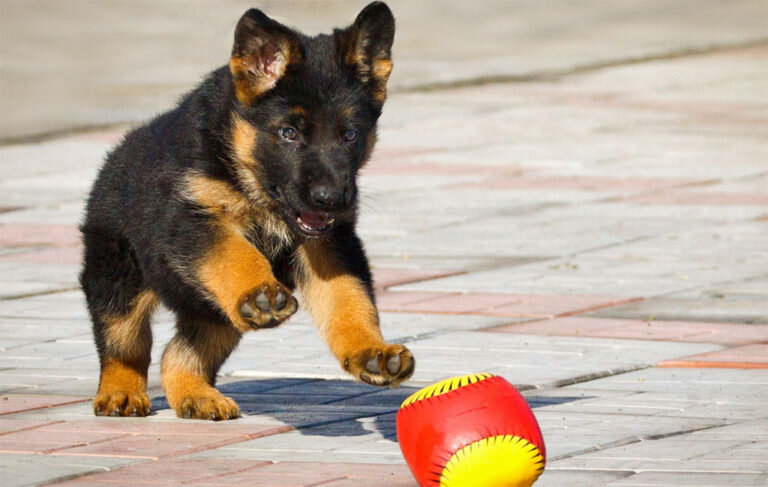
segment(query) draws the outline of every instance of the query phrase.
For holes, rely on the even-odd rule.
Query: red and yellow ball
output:
[[[398,442],[408,465],[421,487],[530,487],[543,471],[546,457],[545,447],[539,426],[531,409],[515,387],[504,379],[492,374],[482,373],[451,378],[419,390],[403,402],[396,418]]]

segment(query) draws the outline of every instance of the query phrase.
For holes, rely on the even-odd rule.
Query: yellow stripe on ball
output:
[[[542,473],[544,468],[544,461],[538,448],[527,440],[513,435],[502,435],[482,439],[459,450],[452,456],[443,469],[440,487],[530,487]]]
[[[478,374],[472,374],[450,378],[419,390],[410,396],[401,404],[401,408],[405,407],[417,401],[433,397],[444,394],[469,384],[473,384],[489,378],[494,377],[494,374],[486,373],[480,373]]]

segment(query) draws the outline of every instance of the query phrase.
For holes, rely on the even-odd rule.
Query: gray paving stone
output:
[[[740,459],[732,454],[751,443],[743,440],[723,440],[695,441],[687,435],[677,437],[642,441],[626,445],[585,454],[552,462],[559,468],[606,470],[619,470],[639,472],[644,471],[699,472],[703,473],[712,471],[738,473],[768,471],[768,465],[753,459]]]
[[[710,400],[714,397],[726,399],[746,398],[750,400],[754,398],[765,399],[768,394],[768,387],[766,383],[766,374],[765,370],[711,369],[649,368],[616,376],[608,377],[589,382],[586,387],[592,390],[627,391],[664,393],[686,398],[686,400]],[[577,390],[582,386],[576,385],[565,388],[569,390]]]
[[[430,382],[454,375],[479,372],[486,370],[503,376],[515,384],[540,385],[552,385],[596,373],[608,373],[628,368],[652,365],[664,359],[719,349],[716,345],[642,341],[555,337],[494,333],[479,333],[457,332],[423,339],[408,345],[417,357],[419,366],[413,376],[416,381]]]
[[[629,476],[631,472],[620,471],[590,470],[576,469],[578,470],[561,469],[554,465],[547,465],[544,472],[535,483],[536,487],[561,487],[565,486],[574,487],[591,487],[609,485],[612,481]]]
[[[660,320],[680,320],[714,322],[749,323],[762,324],[768,323],[768,284],[767,276],[759,276],[732,282],[716,283],[662,296],[655,297],[638,302],[589,313],[594,316],[646,319],[650,316]]]
[[[89,319],[84,297],[79,288],[63,292],[58,292],[9,300],[0,300],[0,316],[12,318],[32,318],[36,320],[78,320],[82,327],[81,332],[89,330],[88,320]],[[54,286],[58,289],[65,289],[77,287],[76,280],[77,267],[73,266],[46,266],[38,266],[37,272],[38,276],[30,278],[43,280],[48,279],[56,279],[56,275],[47,277],[49,271],[58,271],[61,279],[60,283]],[[26,267],[24,265],[16,264],[9,268],[0,264],[0,270],[7,272],[11,275]],[[72,279],[68,283],[66,279]]]
[[[643,472],[608,484],[612,487],[665,487],[672,486],[687,487],[691,486],[722,487],[729,487],[738,486],[742,487],[765,486],[768,479],[768,474],[758,473],[746,473],[742,474],[713,472],[704,473],[692,472]]]
[[[106,457],[61,457],[46,455],[36,455],[4,454],[0,453],[0,476],[5,487],[26,487],[36,485],[42,485],[57,480],[64,480],[92,473],[103,472],[121,466],[136,463],[135,459],[114,458]]]

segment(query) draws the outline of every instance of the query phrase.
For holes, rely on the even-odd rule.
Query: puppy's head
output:
[[[271,19],[257,9],[248,10],[237,24],[230,66],[236,103],[232,124],[232,149],[240,180],[246,189],[266,195],[282,218],[295,233],[305,237],[323,237],[335,226],[354,219],[357,200],[356,175],[369,156],[375,141],[376,124],[386,97],[386,84],[392,68],[391,50],[394,34],[394,18],[385,3],[375,2],[365,8],[350,27],[336,30],[333,34],[307,37]]]

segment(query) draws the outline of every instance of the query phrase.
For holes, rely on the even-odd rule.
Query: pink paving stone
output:
[[[397,285],[423,281],[460,274],[462,272],[448,271],[440,271],[413,269],[378,268],[373,270],[374,283],[376,288],[385,288]]]
[[[364,174],[381,175],[391,175],[416,174],[446,176],[486,176],[495,178],[504,177],[514,177],[524,172],[535,171],[535,169],[511,164],[502,166],[494,165],[468,164],[446,164],[422,162],[422,161],[411,163],[387,161],[374,161],[364,169]]]
[[[506,325],[485,331],[541,335],[574,336],[671,341],[709,343],[728,345],[736,345],[768,341],[768,327],[751,325],[695,322],[667,321],[653,321],[583,317],[566,317],[519,324]]]
[[[90,401],[91,398],[66,396],[57,396],[53,395],[49,396],[14,394],[8,394],[6,395],[0,395],[0,415],[6,415],[20,412],[66,405]]]
[[[468,293],[464,294],[449,294],[424,300],[414,302],[402,305],[401,311],[421,311],[445,313],[478,313],[491,308],[519,303],[519,299],[513,295],[484,293]]]
[[[280,462],[248,469],[235,474],[200,479],[190,485],[205,486],[225,485],[279,487],[295,487],[353,485],[370,487],[379,485],[391,487],[395,485],[414,486],[415,482],[408,469],[405,465],[391,465],[347,463],[301,462]]]
[[[310,470],[298,470],[288,473],[275,473],[265,472],[263,468],[256,468],[233,474],[222,475],[192,482],[188,485],[200,487],[233,486],[249,487],[253,486],[274,487],[293,487],[324,486],[334,481],[346,479],[343,475],[336,474],[326,475],[319,474]]]
[[[234,473],[246,469],[269,464],[268,462],[253,460],[209,459],[172,459],[139,463],[120,468],[107,472],[95,474],[79,478],[73,481],[58,485],[83,485],[90,486],[96,484],[125,485],[149,485],[176,486],[205,478],[209,478]]]
[[[82,249],[79,245],[69,247],[61,247],[47,248],[39,250],[11,253],[6,255],[0,256],[0,262],[19,262],[35,264],[79,264],[82,260]]]
[[[511,295],[517,298],[513,304],[505,305],[483,310],[482,314],[497,316],[530,317],[542,317],[546,318],[567,316],[625,304],[642,300],[640,297],[625,297],[594,295],[557,295],[531,294],[521,295]]]
[[[658,364],[659,367],[680,367],[703,368],[711,367],[718,368],[768,369],[768,344],[762,343],[741,346],[718,351],[710,352],[673,359],[664,361]]]
[[[452,293],[399,291],[397,292],[383,292],[376,296],[381,310],[388,311],[457,314],[473,314],[499,316],[543,318],[572,315],[637,301],[642,298],[590,295],[554,295],[532,294],[470,293]]]
[[[6,434],[0,437],[0,452],[9,453],[50,453],[58,450],[95,444],[110,440],[118,440],[127,435],[112,433],[88,432],[65,432],[45,431],[38,429],[33,429]]]
[[[418,483],[414,479],[396,478],[366,479],[363,484],[359,478],[350,478],[344,480],[323,484],[322,487],[359,487],[364,484],[366,487],[418,487]]]
[[[447,293],[431,292],[410,292],[412,291],[398,292],[379,290],[376,294],[376,299],[377,307],[382,311],[395,311],[393,312],[403,311],[403,307],[412,303],[430,300],[428,299],[443,297]]]
[[[55,424],[55,422],[40,420],[34,420],[12,419],[6,418],[0,418],[0,436],[13,432],[36,428],[42,427],[42,426]]]
[[[122,437],[116,441],[110,441],[79,447],[72,448],[52,453],[56,455],[77,456],[99,456],[125,458],[139,458],[155,460],[166,457],[171,457],[219,447],[248,440],[249,438],[241,435],[219,436],[168,435],[152,434],[140,434]]]
[[[756,206],[768,205],[768,193],[744,193],[691,191],[667,192],[657,193],[648,193],[628,198],[623,201],[640,204],[659,205],[713,205],[717,206],[736,205],[758,205]]]
[[[0,245],[9,246],[47,245],[66,246],[74,246],[80,244],[80,234],[77,225],[59,224],[0,224]]]
[[[175,422],[164,423],[153,421],[148,421],[142,418],[124,418],[118,421],[110,419],[100,420],[66,421],[51,424],[40,428],[45,431],[66,432],[80,432],[84,431],[97,432],[141,434],[190,436],[201,437],[219,437],[224,438],[241,437],[245,440],[258,438],[294,430],[289,426],[261,425],[257,424],[234,422],[221,423],[188,421],[183,423]]]
[[[672,178],[651,178],[635,177],[621,178],[578,176],[561,177],[557,176],[536,176],[522,175],[514,177],[499,177],[474,183],[472,185],[494,188],[511,188],[534,189],[538,188],[614,192],[618,191],[625,192],[645,192],[649,188],[670,188],[684,186],[704,182],[696,179]]]

